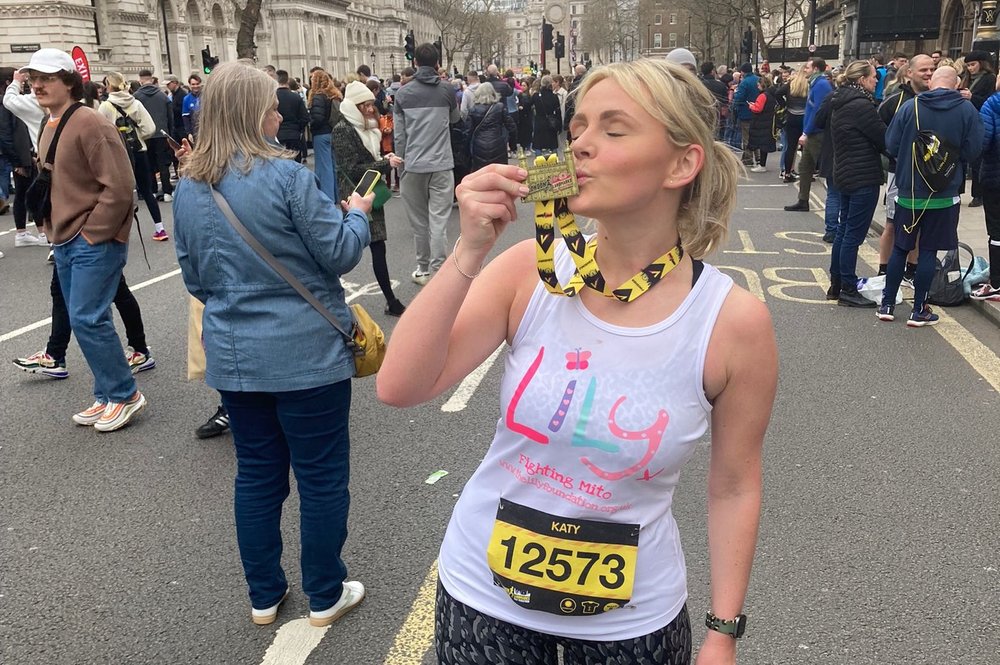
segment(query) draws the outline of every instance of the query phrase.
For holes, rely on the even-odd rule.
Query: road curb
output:
[[[969,300],[967,304],[978,311],[995,325],[1000,327],[1000,304],[996,304],[992,302],[985,301]],[[880,236],[884,229],[884,225],[878,221],[873,219],[870,229],[876,231],[876,236]]]

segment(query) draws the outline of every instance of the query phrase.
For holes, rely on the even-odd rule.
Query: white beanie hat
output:
[[[348,103],[354,106],[361,104],[367,101],[374,101],[375,97],[371,90],[363,83],[359,81],[351,81],[346,87],[343,103]]]

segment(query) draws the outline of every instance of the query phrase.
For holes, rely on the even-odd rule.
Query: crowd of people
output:
[[[956,61],[943,57],[940,51],[911,57],[898,53],[889,61],[878,55],[831,69],[822,58],[813,57],[797,70],[784,66],[772,71],[765,60],[757,70],[747,62],[733,73],[708,61],[701,65],[701,79],[718,102],[719,138],[741,153],[743,163],[751,172],[767,173],[767,155],[781,148],[779,178],[786,183],[798,182],[798,199],[784,210],[809,212],[811,187],[817,175],[826,181],[823,241],[832,244],[828,298],[843,306],[876,308],[879,320],[894,321],[896,297],[901,282],[914,289],[914,305],[906,323],[913,328],[936,324],[939,318],[926,303],[938,251],[958,248],[959,196],[970,181],[972,207],[984,206],[989,244],[990,280],[973,288],[972,299],[1000,301],[1000,207],[995,193],[1000,157],[997,136],[997,78],[991,53],[974,50]],[[858,293],[857,252],[869,230],[884,185],[885,226],[879,242],[879,275],[886,275],[886,289],[879,304]],[[949,147],[953,168],[945,182],[930,184],[915,166],[913,147],[919,132],[930,132]],[[695,57],[683,48],[677,57],[694,70]]]
[[[900,282],[913,278],[912,326],[934,325],[938,318],[925,303],[936,251],[957,245],[958,194],[965,181],[964,167],[941,175],[914,164],[914,148],[928,132],[973,174],[973,197],[985,207],[993,273],[973,297],[1000,299],[1000,105],[989,54],[971,53],[960,64],[929,56],[852,62],[833,72],[817,57],[796,71],[744,64],[733,73],[677,48],[667,58],[576,69],[571,82],[547,72],[521,78],[495,66],[451,78],[432,43],[415,48],[414,67],[382,82],[364,65],[344,80],[315,67],[304,86],[283,70],[242,61],[220,65],[210,76],[157,81],[147,69],[132,83],[116,72],[86,86],[66,52],[43,48],[20,70],[0,70],[5,86],[2,143],[15,179],[16,246],[52,246],[52,330],[46,350],[13,361],[21,370],[66,378],[66,350],[72,330],[94,377],[94,403],[71,418],[104,433],[124,427],[148,405],[133,375],[154,367],[139,308],[122,275],[139,195],[154,223],[154,239],[167,240],[156,198],[173,203],[174,246],[190,301],[190,358],[222,403],[196,435],[205,438],[231,430],[236,454],[235,523],[254,625],[272,624],[290,591],[281,560],[280,515],[294,471],[300,502],[302,584],[314,626],[329,626],[364,599],[365,585],[349,578],[341,553],[348,534],[352,346],[329,323],[352,320],[340,278],[358,265],[367,246],[388,316],[400,317],[376,385],[379,398],[391,406],[410,406],[434,398],[459,382],[505,342],[510,349],[500,388],[504,411],[487,454],[462,493],[442,545],[436,606],[436,648],[439,663],[550,662],[558,649],[567,662],[688,663],[692,652],[684,560],[670,504],[680,469],[711,425],[708,519],[712,598],[701,657],[734,663],[761,505],[761,450],[776,389],[778,353],[765,305],[703,260],[724,241],[743,165],[760,174],[781,144],[780,179],[800,184],[794,211],[807,210],[814,175],[827,178],[825,241],[832,243],[829,297],[846,306],[876,306],[879,320],[892,321]],[[597,226],[584,248],[550,242],[542,232],[486,261],[515,214],[529,174],[509,161],[520,149],[548,153],[571,150],[580,193],[552,204],[562,226],[582,214]],[[387,261],[386,197],[355,191],[367,171],[377,171],[399,201],[414,236],[413,282],[424,288],[408,306],[395,295]],[[875,211],[885,171],[889,173],[882,267],[887,283],[879,306],[858,295],[857,255]],[[538,280],[543,260],[580,288],[560,288]],[[125,324],[128,345],[124,354],[111,317],[114,302]],[[456,205],[461,233],[448,250],[447,225]],[[573,399],[578,381],[589,383],[582,404]]]

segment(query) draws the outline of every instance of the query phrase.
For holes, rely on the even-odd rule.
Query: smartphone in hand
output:
[[[161,137],[166,139],[171,149],[175,152],[182,149],[182,146],[175,140],[164,130],[160,129],[159,133]]]
[[[367,170],[353,191],[363,197],[364,197],[371,193],[381,178],[380,172],[373,170]]]

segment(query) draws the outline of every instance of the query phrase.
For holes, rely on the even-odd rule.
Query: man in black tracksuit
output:
[[[169,171],[172,153],[162,132],[172,136],[174,116],[171,101],[153,82],[151,70],[140,70],[139,75],[140,88],[133,95],[149,113],[155,123],[155,134],[145,139],[151,172],[149,176],[153,182],[153,191],[156,191],[156,174],[159,173],[161,188],[160,199],[168,202],[172,200],[173,187],[170,182]]]

